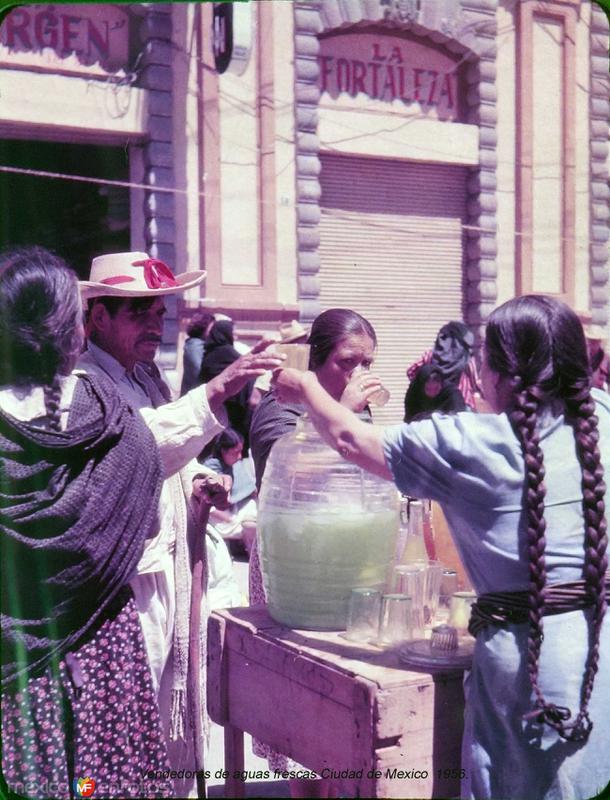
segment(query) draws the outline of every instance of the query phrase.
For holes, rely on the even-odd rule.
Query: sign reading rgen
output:
[[[115,5],[26,5],[11,10],[4,19],[0,28],[0,66],[73,73],[105,74],[127,67],[129,51],[129,17],[126,11]]]
[[[418,109],[440,119],[457,120],[460,115],[459,57],[433,44],[426,44],[414,37],[409,37],[361,32],[351,32],[321,38],[318,60],[320,70],[319,85],[321,90],[335,99],[344,94],[356,98],[361,94],[371,99],[386,102],[396,101],[409,105],[417,104]]]

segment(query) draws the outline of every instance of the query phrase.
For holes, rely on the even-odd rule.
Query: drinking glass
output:
[[[278,354],[284,354],[287,358],[282,362],[282,367],[291,368],[301,371],[306,371],[309,365],[310,351],[310,345],[305,343],[277,343],[273,345],[273,351]]]
[[[390,398],[390,392],[382,385],[375,393],[368,398],[368,402],[373,405],[379,407],[385,406],[388,402]],[[370,372],[370,367],[360,365],[358,372]]]
[[[372,588],[356,588],[351,591],[349,605],[347,627],[345,637],[354,641],[367,641],[377,639],[379,627],[381,604],[381,592]]]
[[[422,638],[424,635],[425,624],[424,601],[424,583],[425,573],[420,566],[412,564],[403,564],[396,567],[394,571],[394,582],[393,589],[397,593],[411,597],[411,625],[413,638]]]
[[[411,597],[401,593],[392,593],[382,595],[381,612],[378,643],[382,646],[391,645],[406,641],[412,637],[411,613],[412,603]]]
[[[423,584],[423,603],[425,624],[428,626],[432,625],[438,609],[440,589],[443,572],[443,566],[439,560],[415,560],[411,565],[416,566],[424,573]]]

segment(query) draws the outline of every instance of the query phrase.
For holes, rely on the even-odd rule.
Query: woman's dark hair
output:
[[[203,339],[208,326],[214,321],[214,315],[209,312],[195,312],[186,330],[187,336],[194,338],[199,338]]]
[[[599,638],[606,607],[604,582],[607,565],[607,527],[604,498],[606,489],[598,444],[599,437],[595,403],[591,396],[591,375],[586,342],[582,326],[575,313],[562,302],[542,296],[524,296],[509,301],[493,312],[487,326],[485,345],[489,367],[512,381],[513,402],[507,413],[523,450],[526,473],[527,546],[530,557],[528,672],[536,698],[533,716],[555,728],[562,737],[574,741],[586,740],[592,727],[587,710],[599,661]],[[567,419],[573,427],[578,458],[581,466],[585,536],[584,579],[588,593],[593,599],[589,650],[583,682],[580,708],[574,722],[565,724],[571,712],[546,702],[538,685],[538,663],[543,636],[542,621],[546,580],[544,500],[545,496],[543,455],[536,426],[539,407],[552,398],[563,402]]]
[[[346,337],[354,335],[364,335],[371,338],[375,347],[377,343],[376,335],[373,327],[366,319],[356,312],[349,309],[334,308],[322,312],[313,322],[308,341],[311,347],[309,368],[315,371],[322,366],[334,348]]]
[[[217,346],[227,345],[227,344],[232,346],[234,342],[234,323],[230,320],[220,320],[214,322],[205,341],[207,349],[209,350]]]
[[[221,458],[222,451],[227,450],[239,444],[243,445],[244,440],[240,433],[234,429],[229,427],[220,433],[214,440],[213,455],[219,458]]]
[[[408,387],[404,401],[404,419],[407,423],[428,417],[435,411],[440,411],[444,413],[456,413],[467,409],[463,397],[457,388],[443,377],[442,371],[436,364],[428,363],[422,365],[417,371]],[[436,376],[441,381],[441,389],[435,397],[428,397],[425,390],[427,382],[432,376]]]
[[[0,257],[0,385],[28,386],[43,386],[48,415],[54,428],[59,429],[60,376],[69,374],[82,348],[83,341],[82,324],[82,311],[77,277],[61,258],[40,247],[30,247],[5,252]]]

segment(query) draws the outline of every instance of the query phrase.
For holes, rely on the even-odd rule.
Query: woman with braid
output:
[[[84,341],[78,280],[62,261],[39,247],[5,253],[0,259],[0,535],[2,698],[2,776],[15,795],[39,798],[71,798],[93,790],[101,797],[166,797],[172,793],[172,781],[142,779],[147,770],[169,767],[137,610],[128,586],[155,520],[160,484],[160,464],[153,438],[139,416],[130,411],[112,387],[89,376],[71,373]]]
[[[465,771],[462,797],[500,800],[581,800],[597,796],[610,780],[610,625],[605,616],[608,588],[604,469],[610,469],[610,397],[591,386],[591,372],[583,330],[575,314],[560,301],[540,296],[525,296],[511,300],[493,312],[487,326],[482,378],[486,398],[495,414],[432,415],[429,419],[382,429],[364,424],[325,394],[313,374],[282,370],[275,379],[280,400],[305,403],[318,430],[344,457],[394,482],[405,495],[431,497],[441,503],[463,563],[478,594],[469,629],[477,637],[472,670],[468,679],[462,766]]]

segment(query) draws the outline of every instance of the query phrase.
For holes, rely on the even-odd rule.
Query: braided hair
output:
[[[565,740],[586,741],[593,726],[587,710],[599,661],[600,632],[606,608],[604,580],[607,568],[607,528],[604,499],[606,489],[598,444],[599,436],[594,401],[591,395],[591,373],[584,334],[577,316],[565,304],[550,298],[532,295],[515,298],[492,312],[486,331],[486,355],[489,368],[510,380],[512,396],[507,410],[511,424],[521,446],[525,464],[525,499],[527,523],[527,551],[529,558],[529,623],[527,669],[535,698],[533,710],[523,717],[550,724]],[[571,710],[546,702],[538,683],[538,666],[542,641],[546,578],[545,548],[546,544],[544,462],[537,429],[537,417],[541,406],[553,400],[562,402],[567,420],[574,429],[577,456],[581,467],[585,530],[584,553],[584,577],[586,589],[593,605],[590,623],[590,646],[583,679],[580,708],[570,724]]]
[[[0,384],[26,388],[40,386],[44,388],[45,405],[50,428],[60,430],[60,404],[61,390],[60,377],[70,373],[83,346],[82,312],[77,277],[61,258],[40,247],[30,247],[7,251],[0,255]]]

